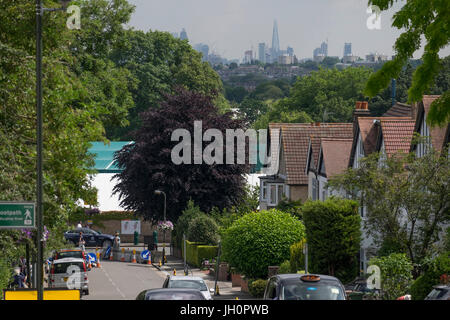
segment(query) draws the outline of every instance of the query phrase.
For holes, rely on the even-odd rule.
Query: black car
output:
[[[136,300],[206,300],[200,290],[196,289],[190,289],[168,288],[162,289],[155,289],[145,290],[140,293],[136,298]]]
[[[264,295],[264,299],[269,300],[346,300],[346,295],[344,287],[340,281],[336,278],[331,276],[315,274],[308,274],[304,275],[300,274],[279,274],[270,278],[267,284]]]
[[[113,245],[114,236],[106,234],[101,233],[88,228],[77,228],[63,233],[66,240],[71,242],[77,246],[78,246],[79,242],[80,232],[82,232],[86,247],[94,247],[98,246],[103,247],[108,247]]]

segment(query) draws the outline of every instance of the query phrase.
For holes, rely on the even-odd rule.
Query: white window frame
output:
[[[268,200],[267,198],[268,205],[272,206],[276,206],[282,200],[278,198],[279,193],[279,188],[282,188],[281,196],[286,196],[286,185],[282,183],[268,183]],[[275,199],[272,199],[272,187],[275,187],[275,194],[274,192]]]
[[[263,180],[261,182],[261,190],[260,197],[262,201],[267,201],[268,199],[268,182]],[[265,195],[264,197],[264,193],[265,191]]]

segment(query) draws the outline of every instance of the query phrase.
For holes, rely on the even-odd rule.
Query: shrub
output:
[[[305,239],[301,241],[293,244],[290,248],[290,272],[293,273],[297,273],[297,271],[302,270],[304,269],[305,265],[304,261],[305,257],[303,252],[303,248],[305,241]]]
[[[267,280],[259,279],[257,280],[255,280],[249,283],[249,293],[255,298],[262,298],[264,295],[265,290],[267,282]]]
[[[187,231],[187,237],[189,241],[198,242],[208,245],[216,245],[218,242],[218,227],[216,223],[212,218],[205,215],[201,215],[191,220],[190,224]]]
[[[280,266],[278,273],[281,274],[286,274],[291,273],[291,269],[290,262],[291,261],[287,260],[283,262]]]
[[[450,275],[450,251],[440,255],[434,259],[426,261],[423,265],[423,274],[415,280],[411,287],[410,292],[413,300],[423,300],[431,291],[433,286],[439,284],[441,280],[441,276],[445,274]]]
[[[289,249],[291,244],[300,241],[305,235],[303,223],[296,218],[287,213],[276,210],[264,211],[250,213],[243,216],[234,222],[231,227],[224,232],[222,244],[223,252],[223,258],[233,266],[241,273],[250,278],[267,278],[268,266],[279,265],[284,261],[288,259],[290,254]]]
[[[406,254],[396,253],[391,254],[391,255],[378,258],[374,258],[370,260],[369,265],[376,265],[380,268],[381,276],[381,298],[384,300],[393,300],[408,293],[412,282],[412,274],[413,266]]]
[[[307,201],[302,208],[303,217],[306,229],[310,263],[310,271],[315,273],[326,274],[337,277],[344,283],[352,280],[358,275],[358,265],[357,256],[360,249],[361,230],[360,229],[361,218],[357,211],[358,203],[354,201],[345,199],[339,199],[332,197],[324,201]]]
[[[176,245],[180,247],[182,246],[183,236],[185,234],[187,238],[188,229],[191,221],[197,217],[206,214],[202,212],[198,206],[195,206],[194,202],[191,200],[189,200],[186,209],[182,211],[182,215],[178,219],[175,225],[174,232],[177,241]]]

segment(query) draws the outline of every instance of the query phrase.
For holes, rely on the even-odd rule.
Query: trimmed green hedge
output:
[[[196,267],[200,267],[203,260],[210,260],[217,257],[218,253],[218,246],[208,246],[201,243],[195,242],[186,241],[186,259],[189,264]],[[184,256],[184,246],[182,246],[182,252]]]

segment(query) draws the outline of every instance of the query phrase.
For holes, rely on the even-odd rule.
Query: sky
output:
[[[393,46],[397,37],[401,34],[401,30],[391,27],[393,14],[401,8],[405,1],[398,1],[391,10],[381,13],[381,29],[369,29],[366,25],[371,15],[367,10],[367,0],[128,0],[137,7],[128,26],[147,32],[149,29],[180,33],[185,28],[191,45],[202,43],[209,45],[210,50],[228,59],[242,59],[246,50],[258,51],[258,44],[263,41],[271,47],[273,24],[277,19],[280,44],[280,48],[284,50],[289,46],[293,48],[296,55],[299,59],[312,57],[312,51],[328,38],[328,55],[342,57],[345,42],[351,42],[353,54],[364,58],[366,54],[374,52],[385,54],[390,57],[394,54]],[[442,57],[450,54],[450,50],[448,46],[439,53]],[[414,58],[419,58],[424,53],[422,49],[416,52]]]

